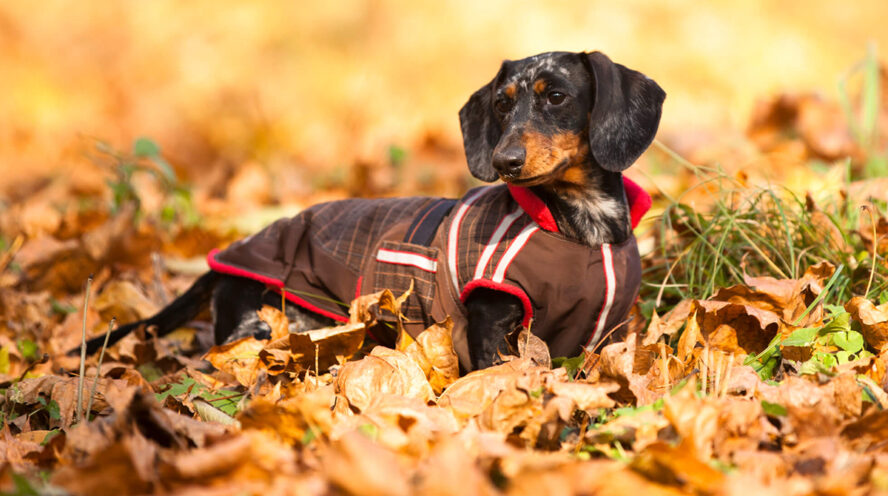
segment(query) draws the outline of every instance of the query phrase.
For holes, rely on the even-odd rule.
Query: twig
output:
[[[723,398],[727,395],[730,380],[734,366],[734,353],[732,352],[729,356],[729,360],[726,366],[726,369],[721,391],[718,397]]]
[[[719,390],[720,390],[721,368],[723,353],[716,351],[713,356],[715,376],[713,382],[713,392],[717,395]]]
[[[589,415],[587,414],[583,416],[580,428],[578,440],[574,448],[573,453],[576,457],[583,445],[584,438],[588,428],[589,420]]]
[[[86,411],[87,418],[91,411],[93,403],[95,397],[100,376],[103,359],[108,343],[110,335],[116,323],[116,317],[113,317],[109,323],[108,329],[106,333],[104,342],[98,360],[96,373],[93,385],[90,394]]]
[[[704,349],[700,362],[701,366],[701,384],[702,392],[704,396],[706,395],[708,379],[709,369],[708,363],[709,361],[710,349],[707,345]]]
[[[659,289],[655,303],[655,308],[659,308],[665,288],[667,287],[666,283],[673,271],[678,265],[678,264],[685,255],[690,252],[690,246],[687,246],[682,252],[675,260],[670,266],[665,275]]]
[[[872,265],[867,286],[864,295],[865,298],[869,298],[868,297],[874,277],[877,261],[877,249],[878,245],[876,221],[874,215],[873,209],[868,205],[862,205],[861,209],[868,211],[870,215],[872,227],[873,235],[872,241],[873,245],[872,252]]]
[[[90,275],[87,281],[84,300],[82,332],[81,351],[78,386],[77,393],[77,414],[76,418],[78,422],[83,422],[83,395],[85,368],[86,352],[86,335],[87,315],[88,305],[93,275]]]
[[[312,390],[319,388],[319,354],[320,342],[315,343],[315,375],[316,373],[315,380],[315,388]]]
[[[0,272],[4,271],[9,263],[11,262],[23,244],[25,238],[21,235],[18,235],[13,241],[11,245],[4,253],[0,254]]]
[[[160,255],[156,252],[152,252],[151,254],[152,270],[153,268],[152,282],[154,289],[155,300],[160,302],[162,306],[166,306],[169,302],[169,298],[167,293],[163,286],[162,281],[163,263]]]
[[[666,351],[666,344],[662,342],[659,343],[659,350],[661,359],[660,361],[662,381],[663,390],[668,392],[670,380],[669,375],[668,361]]]
[[[616,330],[630,322],[633,317],[631,316],[626,319],[615,326],[598,341],[591,349],[587,346],[584,350],[585,354],[583,363],[581,367],[583,371],[587,370],[587,365],[586,360],[590,354],[595,353],[595,350],[607,340]],[[601,357],[598,355],[596,361],[590,365],[589,370],[594,369]]]

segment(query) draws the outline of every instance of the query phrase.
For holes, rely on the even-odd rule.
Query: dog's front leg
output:
[[[482,288],[478,288],[472,292],[466,303],[468,314],[468,328],[467,332],[472,369],[476,370],[493,365],[498,359],[498,352],[507,353],[508,347],[506,336],[518,327],[522,322],[524,311],[521,303],[518,298],[505,292]]]

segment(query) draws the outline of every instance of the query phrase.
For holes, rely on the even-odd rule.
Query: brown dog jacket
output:
[[[413,284],[413,291],[401,309],[407,319],[406,330],[414,337],[428,326],[450,315],[454,322],[453,343],[461,363],[469,368],[466,309],[464,303],[473,290],[482,286],[515,295],[524,307],[524,324],[549,345],[551,356],[576,356],[584,347],[595,343],[625,319],[636,298],[641,280],[640,258],[634,235],[620,243],[589,247],[561,236],[550,211],[529,189],[502,185],[475,188],[458,200],[424,197],[381,199],[351,199],[314,205],[292,218],[280,219],[261,231],[207,257],[212,271],[254,279],[284,293],[288,300],[304,308],[339,321],[346,321],[348,304],[353,298],[388,288],[398,296]],[[650,206],[651,198],[633,182],[624,178],[633,228]],[[396,335],[379,325],[373,339],[392,347]]]

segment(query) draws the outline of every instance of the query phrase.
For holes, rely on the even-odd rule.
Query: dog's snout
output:
[[[515,147],[512,147],[496,151],[493,157],[493,165],[495,169],[500,175],[508,177],[513,177],[518,175],[525,162],[526,156],[526,152],[523,148]]]

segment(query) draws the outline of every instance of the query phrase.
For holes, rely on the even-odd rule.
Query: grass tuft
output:
[[[861,216],[868,210],[871,215],[883,214],[874,204],[863,209],[841,196],[816,205],[810,196],[802,198],[788,189],[779,187],[750,187],[718,169],[695,169],[701,183],[690,189],[706,188],[713,200],[711,208],[704,213],[683,202],[683,196],[673,200],[665,208],[656,227],[658,243],[650,265],[645,269],[642,299],[655,302],[658,311],[686,299],[706,299],[720,288],[744,283],[744,275],[794,279],[800,277],[808,267],[824,261],[850,269],[840,274],[831,289],[830,300],[845,301],[855,294],[873,295],[883,301],[888,294],[888,279],[875,251],[868,251],[858,231]]]

